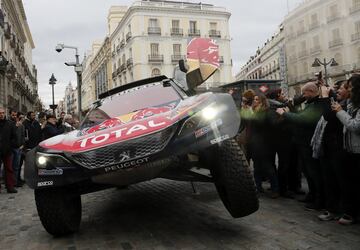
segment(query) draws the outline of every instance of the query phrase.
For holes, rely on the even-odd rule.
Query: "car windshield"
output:
[[[171,104],[178,103],[181,99],[179,95],[172,86],[165,86],[160,82],[145,85],[126,90],[106,98],[102,100],[90,110],[85,118],[81,128],[82,129],[98,125],[106,120],[124,115],[143,109],[150,107],[159,107]]]

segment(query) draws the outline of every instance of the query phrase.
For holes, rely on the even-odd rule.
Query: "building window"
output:
[[[155,43],[151,43],[150,47],[151,53],[151,55],[158,55],[159,53],[159,44]]]
[[[178,20],[172,20],[172,28],[175,29],[179,29],[180,27],[180,21]]]
[[[158,19],[151,19],[153,18],[149,19],[149,27],[156,28],[154,27],[159,27],[158,23]]]
[[[159,69],[158,68],[154,68],[152,71],[151,76],[159,76],[161,73]]]
[[[176,55],[181,55],[181,44],[173,44],[173,54]]]
[[[217,23],[215,22],[210,22],[210,30],[217,30]]]
[[[356,34],[360,33],[360,21],[359,21],[355,23],[355,32]],[[360,6],[360,3],[359,4]]]
[[[340,32],[339,28],[332,30],[333,41],[334,40],[335,41],[340,39]]]
[[[193,31],[195,31],[197,28],[197,22],[195,21],[190,21],[189,26],[190,26],[190,30]]]

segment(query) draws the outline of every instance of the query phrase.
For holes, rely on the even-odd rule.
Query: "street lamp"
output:
[[[82,66],[79,61],[78,47],[70,46],[63,44],[59,43],[55,48],[55,50],[59,53],[65,48],[74,49],[76,53],[75,54],[76,62],[69,62],[71,63],[66,62],[65,65],[68,66],[73,66],[77,75],[77,80],[78,100],[78,116],[80,121],[81,119],[81,95],[82,75]]]
[[[52,105],[50,105],[50,107],[53,111],[53,115],[55,115],[55,110],[57,107],[56,103],[55,105],[54,94],[54,86],[56,83],[57,79],[55,78],[53,72],[50,79],[49,78],[49,83],[52,87]]]
[[[325,58],[324,58],[322,63],[320,60],[321,59],[315,58],[314,63],[313,61],[312,67],[320,67],[321,65],[324,66],[324,74],[325,84],[328,85],[327,76],[327,66],[330,65],[331,67],[334,66],[338,66],[338,64],[333,57],[332,59],[331,57],[330,61],[327,62]]]

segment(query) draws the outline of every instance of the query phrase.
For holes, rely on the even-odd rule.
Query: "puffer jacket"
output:
[[[360,154],[360,109],[355,109],[353,108],[351,102],[348,106],[348,112],[347,112],[343,110],[339,111],[336,115],[337,117],[341,122],[344,126],[344,146],[345,150],[351,153]]]

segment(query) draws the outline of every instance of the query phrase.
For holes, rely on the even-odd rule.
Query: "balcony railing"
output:
[[[171,61],[174,63],[178,63],[179,60],[184,59],[185,59],[185,56],[183,55],[177,54],[175,54],[171,56]]]
[[[159,27],[148,27],[148,34],[155,35],[161,35],[161,28]]]
[[[14,34],[11,35],[10,46],[13,48],[15,48],[16,44],[16,38]]]
[[[115,72],[112,73],[112,77],[113,79],[116,78],[117,74],[116,70]]]
[[[132,37],[132,33],[129,31],[126,35],[126,42],[128,42]]]
[[[321,52],[321,48],[320,45],[316,45],[318,46],[315,46],[310,49],[310,53],[313,54],[320,53]]]
[[[4,34],[5,38],[10,39],[11,37],[11,27],[9,23],[5,22],[4,27]]]
[[[303,50],[298,53],[298,57],[301,58],[308,56],[308,51],[307,50]]]
[[[122,72],[126,70],[126,64],[124,63],[120,65],[120,71]]]
[[[200,30],[196,29],[189,29],[188,32],[188,36],[200,36]]]
[[[219,63],[222,64],[224,63],[224,59],[223,56],[220,56],[219,59]]]
[[[336,47],[334,46],[339,46],[343,44],[343,40],[341,39],[336,39],[334,40],[329,42],[329,48]]]
[[[120,43],[120,48],[123,48],[125,45],[125,40],[123,38]]]
[[[183,36],[183,29],[179,28],[171,28],[170,33],[171,31],[171,36]]]
[[[358,32],[359,33],[352,34],[351,37],[351,41],[355,41],[360,40],[360,33]]]
[[[335,15],[328,16],[327,19],[327,23],[333,22],[334,21],[338,19],[340,19],[340,18],[339,14],[333,14]]]
[[[311,23],[309,27],[309,30],[312,30],[318,28],[320,26],[318,21]]]
[[[120,75],[121,74],[121,70],[119,66],[116,71],[116,75]]]
[[[221,31],[217,30],[209,30],[209,37],[221,37]]]
[[[151,55],[148,55],[148,58],[149,62],[160,63],[164,61],[164,56],[162,55],[155,54]]]
[[[351,6],[349,10],[350,14],[352,14],[356,12],[360,11],[360,4],[356,4],[356,5]]]
[[[126,62],[127,69],[128,68],[129,68],[133,66],[133,59],[132,58],[128,58]]]
[[[306,32],[305,28],[302,28],[297,31],[297,36],[301,36],[301,35],[306,33]]]

